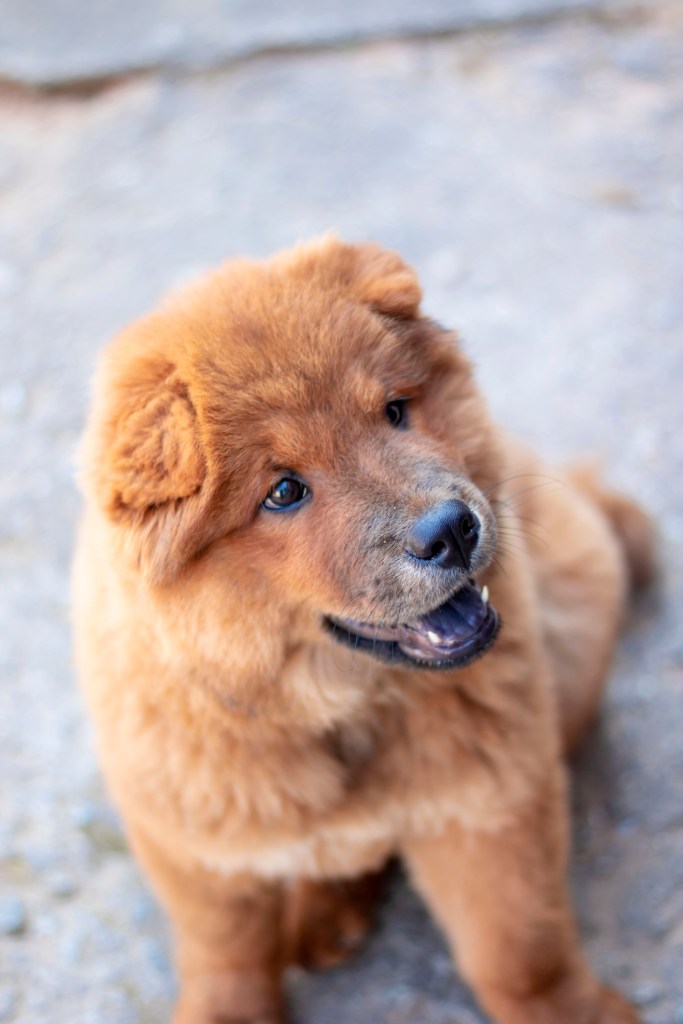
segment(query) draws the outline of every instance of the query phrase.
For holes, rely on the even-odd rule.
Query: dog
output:
[[[327,236],[266,261],[231,260],[122,333],[102,356],[83,447],[85,509],[73,572],[77,663],[96,730],[103,769],[133,850],[171,919],[180,981],[175,1024],[279,1024],[283,1019],[281,978],[289,963],[332,964],[358,945],[369,923],[376,880],[388,858],[401,856],[485,1011],[496,1024],[634,1024],[638,1013],[593,976],[581,952],[567,890],[568,821],[565,761],[594,719],[629,592],[652,574],[652,535],[644,512],[586,472],[552,473],[493,424],[457,338],[421,313],[419,280],[400,257],[374,244],[351,245]]]

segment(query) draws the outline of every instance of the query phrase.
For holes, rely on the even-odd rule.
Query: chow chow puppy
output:
[[[349,245],[327,237],[264,262],[230,261],[124,332],[103,355],[84,446],[85,513],[75,567],[77,656],[107,779],[134,851],[172,920],[181,982],[175,1024],[275,1024],[283,1019],[280,978],[288,963],[331,964],[358,943],[367,924],[375,875],[391,855],[399,854],[451,944],[462,973],[496,1024],[632,1024],[638,1014],[594,978],[580,951],[566,884],[568,821],[564,756],[576,746],[595,714],[629,589],[650,573],[650,534],[638,508],[587,476],[552,477],[493,424],[456,338],[421,313],[419,281],[399,257],[374,245]]]

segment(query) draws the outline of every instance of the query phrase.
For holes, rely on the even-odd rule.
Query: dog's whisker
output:
[[[496,570],[501,572],[507,578],[509,578],[509,575],[503,564],[501,560],[497,555],[493,555],[492,559],[492,563],[496,569]]]
[[[486,497],[498,488],[503,486],[516,480],[533,478],[552,482],[556,482],[554,478],[546,474],[535,472],[526,472],[524,473],[514,474],[508,477],[500,479],[481,492]]]
[[[526,557],[527,552],[524,548],[507,543],[499,546],[499,550],[502,556],[516,560],[518,560]]]
[[[498,532],[502,533],[508,530],[513,530],[520,536],[526,536],[534,538],[537,542],[545,545],[550,535],[550,530],[530,517],[522,516],[512,510],[507,509],[506,511],[496,510],[496,516]],[[541,533],[547,535],[542,538]],[[496,501],[495,504],[502,504]]]
[[[541,539],[541,534],[545,534],[546,538],[550,536],[550,532],[537,525],[532,521],[528,521],[514,513],[501,513],[497,509],[495,513],[496,519],[496,525],[499,533],[504,531],[515,532],[518,536],[525,537],[532,537],[537,539]]]
[[[527,494],[537,491],[543,488],[547,488],[553,486],[564,487],[566,486],[565,482],[559,479],[549,478],[548,479],[540,483],[509,495],[505,498],[505,503],[509,504],[514,499],[520,498]]]
[[[527,539],[532,539],[537,543],[547,548],[549,542],[547,537],[543,537],[529,528],[512,524],[504,525],[498,524],[498,537],[512,537],[518,540],[522,545],[526,545]]]
[[[496,515],[504,516],[512,518],[522,522],[532,523],[541,529],[548,531],[548,527],[537,519],[527,515],[522,515],[516,510],[511,508],[506,501],[499,499],[491,499],[491,504],[503,506],[503,510],[496,512]]]

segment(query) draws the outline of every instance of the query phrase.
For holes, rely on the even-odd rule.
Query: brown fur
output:
[[[102,359],[84,451],[86,508],[75,569],[75,607],[78,660],[109,784],[124,817],[133,848],[168,911],[176,934],[181,987],[176,1024],[272,1024],[282,1018],[278,983],[286,962],[328,963],[357,942],[368,922],[365,884],[349,881],[378,870],[392,853],[402,854],[483,1004],[499,1024],[633,1024],[637,1014],[595,981],[582,959],[566,891],[567,813],[561,752],[574,748],[594,716],[627,595],[627,575],[643,580],[651,560],[648,522],[634,506],[586,477],[559,481],[494,427],[455,338],[419,314],[419,283],[398,257],[375,246],[351,246],[327,238],[262,263],[230,262],[118,337]],[[402,538],[421,511],[453,494],[472,505],[484,524],[479,582],[486,583],[504,624],[494,648],[466,668],[443,672],[393,667],[339,645],[321,627],[322,614],[393,622],[424,614],[446,598],[438,578],[406,565]],[[267,513],[260,503],[283,471],[299,471],[312,488],[313,499],[295,513]],[[393,431],[382,416],[387,400],[410,398],[410,430]]]

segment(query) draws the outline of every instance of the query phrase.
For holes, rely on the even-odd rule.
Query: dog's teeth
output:
[[[489,598],[489,592],[488,587],[486,584],[481,591],[481,598],[483,603],[487,605]]]
[[[441,638],[438,633],[435,632],[428,629],[427,633],[427,637],[431,643],[436,644],[441,643]]]

